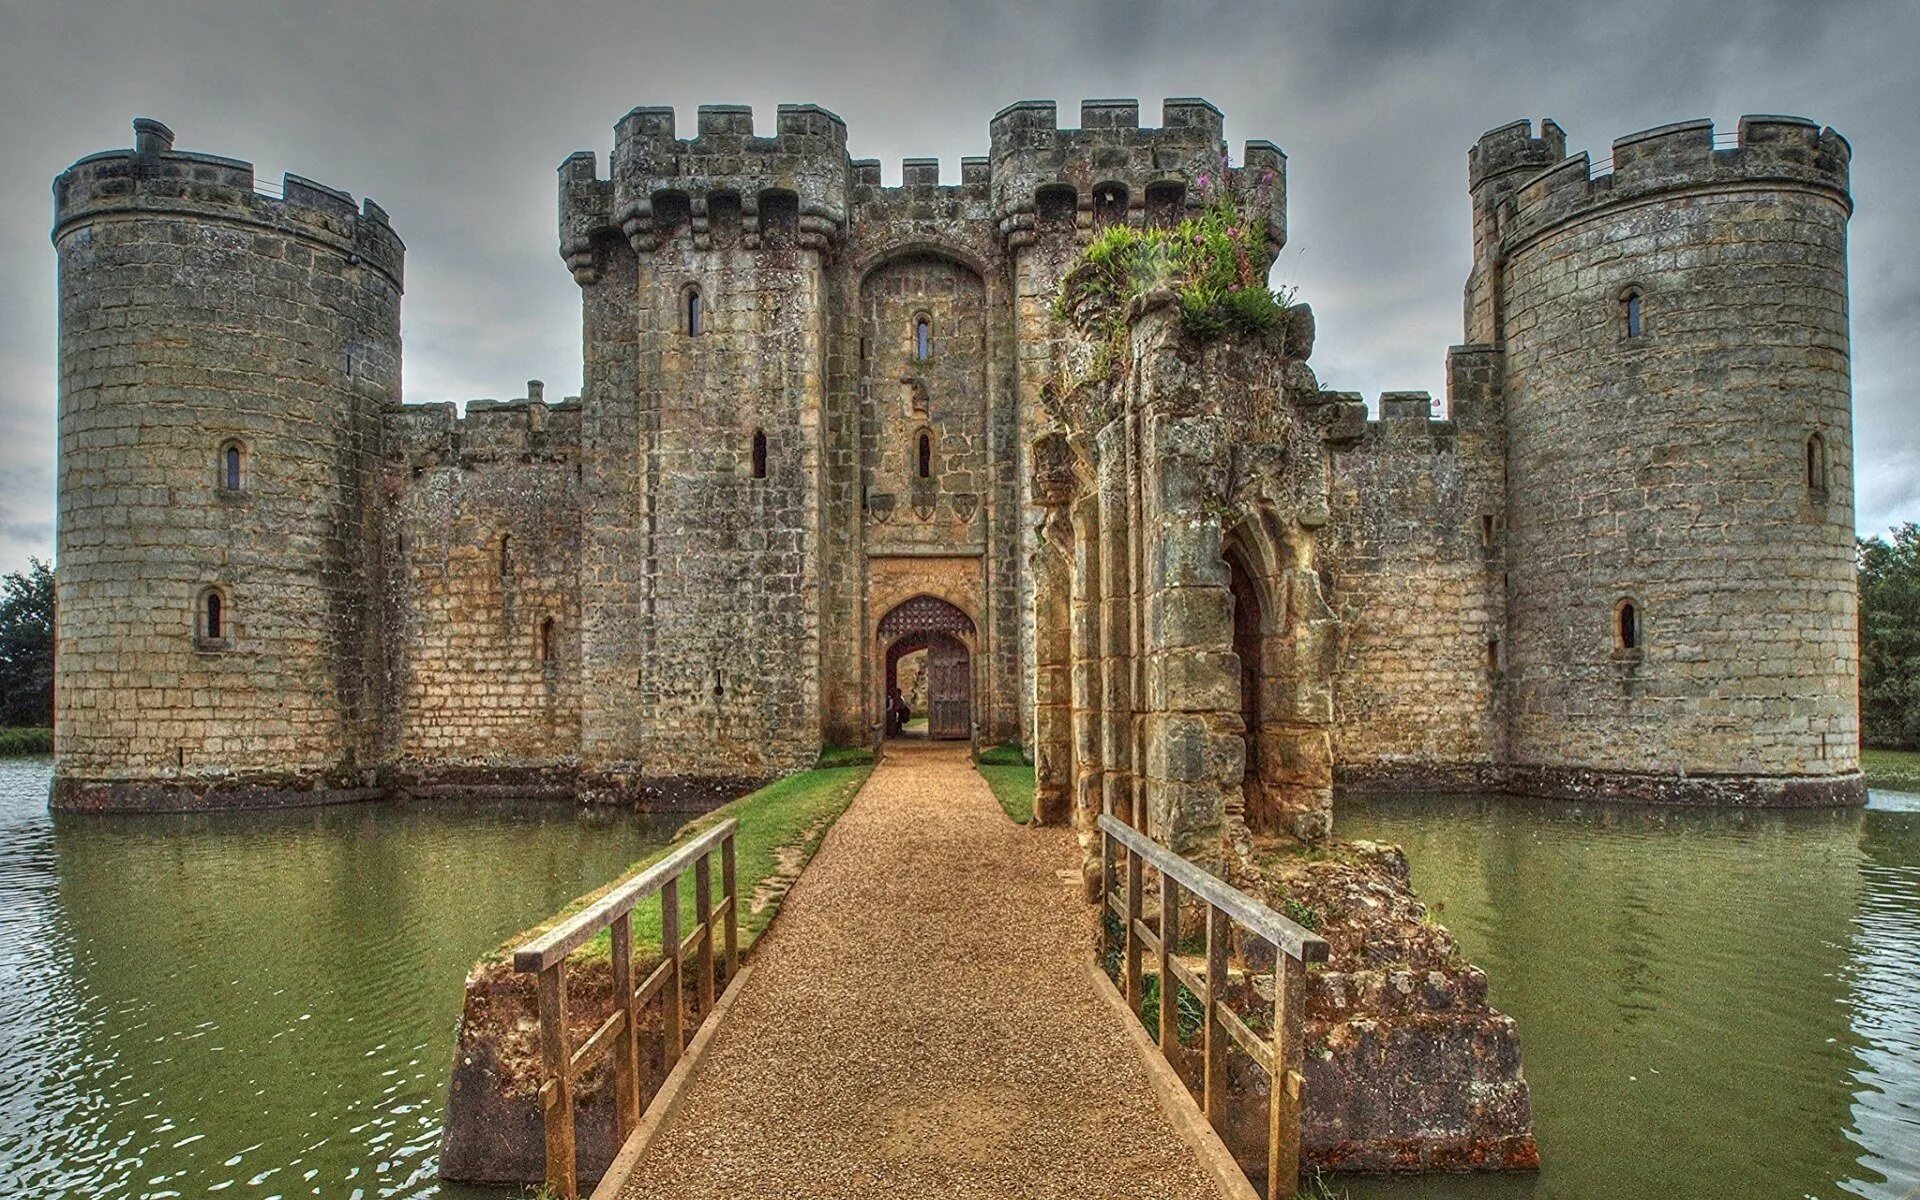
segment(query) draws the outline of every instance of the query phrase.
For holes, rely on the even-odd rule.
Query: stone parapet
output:
[[[318,244],[384,275],[397,290],[402,286],[404,247],[383,209],[369,198],[357,205],[351,195],[291,173],[283,175],[280,197],[262,192],[257,186],[252,162],[173,149],[173,133],[158,122],[143,117],[135,121],[137,147],[96,153],[79,160],[54,180],[54,241],[58,243],[73,229],[99,218],[140,214],[169,214],[255,226]]]

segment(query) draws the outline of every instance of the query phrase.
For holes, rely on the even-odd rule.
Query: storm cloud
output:
[[[84,153],[131,144],[130,117],[155,116],[175,128],[180,147],[254,160],[264,181],[290,170],[380,201],[407,243],[405,398],[416,403],[518,394],[529,377],[561,396],[579,388],[578,292],[556,254],[554,167],[574,149],[607,151],[615,119],[635,104],[674,104],[686,130],[699,103],[752,103],[765,130],[778,102],[819,102],[847,119],[854,155],[881,158],[893,183],[903,157],[939,155],[951,183],[961,155],[985,153],[988,117],[1016,98],[1056,98],[1068,124],[1083,97],[1137,96],[1150,123],[1165,95],[1205,95],[1227,112],[1229,143],[1270,138],[1289,152],[1290,239],[1273,276],[1315,306],[1320,334],[1314,365],[1328,385],[1350,390],[1441,389],[1445,347],[1461,339],[1460,291],[1470,259],[1464,152],[1481,131],[1521,117],[1558,119],[1574,147],[1603,158],[1617,135],[1704,115],[1726,128],[1748,111],[1802,114],[1838,128],[1855,146],[1852,275],[1859,525],[1863,533],[1920,517],[1920,410],[1903,381],[1920,376],[1920,66],[1920,7],[1909,0],[1631,0],[1603,5],[1477,0],[1448,3],[1220,3],[789,0],[785,3],[517,4],[470,0],[247,4],[188,1],[0,3],[0,373],[0,571],[52,550],[55,437],[55,269],[48,237],[51,177]]]

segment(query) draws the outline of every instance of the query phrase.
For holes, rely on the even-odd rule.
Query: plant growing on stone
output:
[[[1202,174],[1196,183],[1203,203],[1198,212],[1171,228],[1108,227],[1090,243],[1063,281],[1055,306],[1056,319],[1077,322],[1094,343],[1087,377],[1106,380],[1125,367],[1127,309],[1136,298],[1157,290],[1171,290],[1178,298],[1182,326],[1188,334],[1203,341],[1235,333],[1258,334],[1272,327],[1290,304],[1291,293],[1277,293],[1267,285],[1266,213],[1275,178],[1266,171],[1249,185],[1223,166],[1219,175]]]

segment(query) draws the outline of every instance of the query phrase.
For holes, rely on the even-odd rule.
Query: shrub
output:
[[[1183,330],[1205,341],[1232,333],[1257,334],[1273,327],[1289,306],[1290,296],[1276,293],[1267,284],[1266,210],[1274,176],[1267,171],[1248,189],[1202,175],[1198,182],[1204,206],[1172,229],[1112,225],[1094,238],[1065,279],[1055,305],[1056,319],[1077,321],[1096,342],[1089,375],[1096,379],[1108,379],[1125,364],[1126,310],[1135,298],[1158,289],[1171,289],[1178,298]]]

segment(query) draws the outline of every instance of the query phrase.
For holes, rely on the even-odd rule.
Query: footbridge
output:
[[[594,1199],[777,1197],[1258,1197],[1218,1131],[1227,1127],[1228,1053],[1266,1088],[1257,1101],[1269,1142],[1241,1155],[1257,1181],[1281,1180],[1274,1196],[1292,1196],[1298,1173],[1300,998],[1305,963],[1326,954],[1314,936],[1105,817],[1100,912],[1085,904],[1073,832],[1016,825],[1005,816],[961,743],[895,743],[826,839],[746,965],[736,961],[731,823],[716,828],[515,955],[520,969],[540,972],[549,1190],[574,1198],[573,1089],[601,1057],[613,1057],[621,1148]],[[613,929],[614,969],[628,1000],[576,1046],[565,1013],[565,955],[603,927]],[[642,1112],[634,1029],[647,1004],[667,1009],[667,1076]],[[661,898],[667,956],[644,980],[634,976],[631,917],[653,895]],[[697,898],[692,928],[680,929],[680,879],[693,873]],[[1159,1006],[1160,981],[1173,978],[1184,991],[1179,1004]],[[714,898],[711,858],[721,859],[721,895]]]

